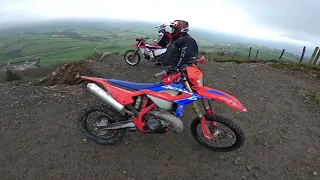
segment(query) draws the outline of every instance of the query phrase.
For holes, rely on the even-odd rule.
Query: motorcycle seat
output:
[[[145,46],[148,48],[151,49],[165,49],[157,44],[150,44]]]

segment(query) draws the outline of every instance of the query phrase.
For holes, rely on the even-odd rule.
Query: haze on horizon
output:
[[[320,1],[316,0],[295,1],[289,0],[270,0],[266,1],[244,0],[200,0],[194,1],[176,0],[172,1],[166,0],[159,1],[145,0],[136,1],[126,0],[118,0],[114,1],[108,0],[93,0],[89,1],[69,0],[18,0],[14,1],[8,0],[2,0],[0,10],[0,23],[1,27],[5,23],[16,23],[20,22],[24,23],[42,20],[50,20],[68,18],[104,18],[130,20],[155,21],[160,23],[166,23],[176,19],[183,19],[189,21],[190,26],[206,29],[264,39],[291,43],[294,44],[316,46],[320,41],[320,24],[310,22],[320,15],[319,6],[320,8]]]

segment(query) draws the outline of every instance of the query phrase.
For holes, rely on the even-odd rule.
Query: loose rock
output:
[[[246,166],[246,169],[249,171],[251,171],[252,167],[251,169],[251,166]]]
[[[80,75],[79,72],[78,72],[75,77],[78,79],[79,77],[80,79]]]

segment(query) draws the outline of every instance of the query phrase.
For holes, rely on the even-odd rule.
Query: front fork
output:
[[[137,55],[140,48],[139,47],[141,43],[140,41],[136,46],[135,52],[132,56],[132,59],[134,59],[136,55],[136,53]]]
[[[198,116],[201,120],[200,125],[205,137],[210,140],[212,140],[214,137],[210,132],[206,123],[206,121],[205,117],[200,111],[199,106],[196,100],[192,104]],[[211,104],[210,104],[209,100],[205,100],[203,99],[201,100],[207,114],[211,114],[213,113]],[[184,85],[187,90],[192,92],[192,90],[188,82],[184,76],[183,81]],[[217,124],[213,121],[210,121],[212,125],[216,126],[215,125]]]

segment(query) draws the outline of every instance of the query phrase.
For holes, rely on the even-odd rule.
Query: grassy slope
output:
[[[107,22],[103,23],[99,22],[75,22],[70,22],[50,23],[21,28],[0,33],[0,62],[6,62],[13,59],[26,56],[42,56],[41,64],[44,65],[52,64],[56,61],[64,61],[82,59],[90,55],[94,52],[94,48],[98,46],[101,51],[116,52],[122,53],[133,47],[129,47],[130,44],[135,43],[135,38],[146,36],[157,38],[157,32],[153,24],[129,23],[123,23]],[[196,31],[192,34],[197,40],[200,46],[200,51],[213,52],[211,53],[224,52],[229,56],[238,51],[237,57],[247,56],[249,51],[249,46],[239,45],[232,45],[228,48],[225,47],[226,43],[209,40],[215,38],[214,36]],[[278,50],[274,51],[270,49],[260,47],[259,58],[262,59],[273,59],[279,56],[281,51]],[[72,32],[79,35],[79,37],[63,38],[50,38],[52,34],[63,31]],[[251,55],[254,59],[256,53],[257,47],[253,47]],[[104,41],[100,41],[103,37],[107,39]],[[88,38],[97,38],[92,41]],[[44,53],[46,54],[36,55],[40,53]],[[100,42],[95,41],[99,38]]]

